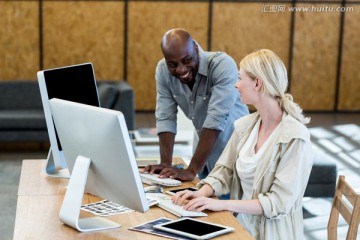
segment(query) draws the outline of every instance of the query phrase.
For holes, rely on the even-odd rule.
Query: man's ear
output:
[[[199,51],[198,46],[195,42],[196,41],[193,41],[195,49],[197,55],[199,55]]]
[[[262,88],[263,82],[261,78],[257,77],[255,79],[255,89],[260,91]]]

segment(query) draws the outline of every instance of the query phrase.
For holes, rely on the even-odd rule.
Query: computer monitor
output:
[[[60,220],[66,224],[84,232],[89,231],[118,227],[119,225],[106,219],[98,217],[92,218],[79,219],[80,209],[84,191],[109,200],[124,206],[140,212],[146,212],[149,208],[136,162],[124,116],[121,112],[58,99],[50,99],[50,105],[51,111],[58,134],[61,143],[68,168],[71,174],[66,194],[60,212]]]
[[[49,176],[69,178],[69,176],[61,145],[58,139],[57,133],[53,123],[49,105],[49,100],[53,98],[57,98],[76,102],[96,106],[100,106],[95,77],[92,63],[84,63],[81,64],[39,71],[37,74],[39,85],[44,111],[51,147],[48,156],[46,168],[46,172]]]

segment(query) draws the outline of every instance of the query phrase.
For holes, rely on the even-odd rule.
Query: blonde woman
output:
[[[263,49],[247,55],[240,63],[239,80],[234,86],[240,93],[242,102],[253,105],[257,111],[234,122],[235,129],[216,165],[209,175],[198,184],[199,190],[195,192],[183,191],[176,194],[172,200],[179,205],[186,203],[184,209],[201,211],[205,210],[220,211],[227,210],[233,212],[241,223],[255,239],[267,239],[271,240],[280,239],[303,239],[303,231],[302,199],[313,163],[313,156],[309,131],[305,126],[310,120],[302,115],[302,109],[294,102],[292,96],[286,92],[288,82],[286,69],[280,58],[272,50]],[[230,193],[230,200],[220,200],[208,198],[212,196],[219,196]]]

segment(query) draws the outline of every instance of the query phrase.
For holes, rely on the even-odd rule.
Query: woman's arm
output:
[[[202,210],[221,211],[228,211],[246,214],[259,215],[263,215],[263,209],[258,199],[250,200],[221,200],[203,197],[199,197],[189,201],[184,207],[184,209],[189,210],[204,211]]]
[[[264,210],[264,216],[269,219],[277,218],[287,214],[293,208],[296,203],[302,199],[308,181],[312,166],[313,160],[311,143],[300,139],[295,139],[288,144],[284,146],[286,149],[274,174],[274,178],[265,179],[264,182],[271,181],[270,189],[266,189],[270,185],[265,185],[263,190],[260,185],[259,188],[260,193],[257,196]]]
[[[185,200],[190,200],[184,207],[184,209],[189,210],[194,210],[201,211],[205,210],[218,211],[223,211],[225,210],[233,212],[242,213],[248,214],[259,215],[263,214],[263,209],[258,199],[252,200],[221,200],[210,198],[209,197],[213,196],[214,192],[210,185],[205,184],[197,191],[189,191],[187,190],[179,192],[172,198],[173,202],[179,205],[181,205],[187,201]]]

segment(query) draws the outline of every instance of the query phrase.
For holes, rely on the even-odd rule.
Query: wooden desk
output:
[[[106,217],[109,219],[120,224],[121,228],[88,233],[81,233],[59,221],[59,213],[68,180],[51,178],[47,177],[44,172],[45,160],[24,160],[22,168],[18,193],[17,207],[14,234],[14,239],[18,240],[21,239],[86,239],[127,239],[135,240],[152,239],[165,239],[154,235],[128,230],[128,228],[162,217],[173,219],[178,219],[174,215],[157,207],[151,207],[149,212],[144,213],[134,212]],[[230,212],[207,212],[210,216],[199,219],[224,225],[235,228],[234,232],[221,236],[215,239],[253,239]],[[100,198],[85,193],[83,201],[84,204],[101,200]],[[91,216],[91,213],[82,212],[80,217],[86,217]],[[181,187],[188,186],[193,186],[194,182],[187,182]]]

